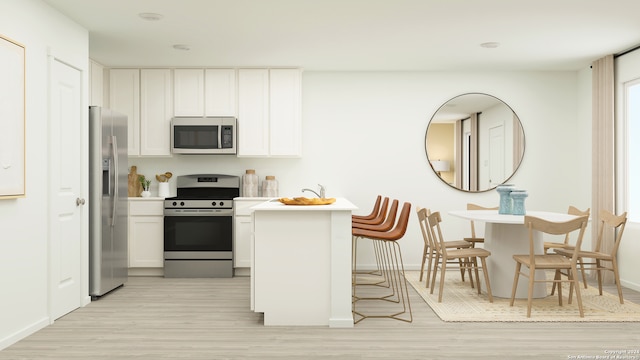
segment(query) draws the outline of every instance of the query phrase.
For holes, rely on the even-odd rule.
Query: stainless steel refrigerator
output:
[[[128,274],[128,158],[127,117],[114,111],[91,105],[89,109],[89,194],[89,226],[89,295],[95,299],[125,284]]]

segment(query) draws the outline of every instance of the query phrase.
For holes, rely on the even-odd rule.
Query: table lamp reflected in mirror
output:
[[[446,172],[450,171],[450,165],[449,161],[443,160],[434,160],[436,161],[431,161],[431,165],[434,171],[441,177],[441,172]]]

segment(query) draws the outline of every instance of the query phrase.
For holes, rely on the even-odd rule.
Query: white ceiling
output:
[[[107,66],[180,66],[241,67],[294,66],[316,71],[398,71],[577,70],[587,67],[592,61],[605,55],[618,53],[640,44],[640,0],[256,0],[43,0],[90,30],[90,57]],[[137,14],[147,12],[163,14],[163,19],[156,21],[143,21]],[[183,51],[172,49],[173,44],[187,44],[191,50]],[[500,42],[498,48],[484,48],[479,45],[486,42]]]

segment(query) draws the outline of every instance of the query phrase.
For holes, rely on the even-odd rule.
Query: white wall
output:
[[[590,178],[578,178],[579,174],[590,173],[590,157],[583,151],[590,148],[590,117],[578,116],[582,107],[591,107],[579,95],[578,87],[584,85],[576,72],[486,73],[425,73],[305,72],[303,76],[303,159],[240,159],[221,156],[209,157],[190,156],[159,159],[130,158],[130,165],[138,165],[138,173],[151,175],[171,170],[175,175],[204,172],[242,174],[247,168],[255,168],[261,179],[266,175],[274,175],[280,181],[280,196],[301,196],[300,189],[321,183],[326,186],[328,196],[345,196],[361,208],[360,213],[368,213],[376,196],[380,194],[443,212],[445,220],[444,235],[452,238],[464,236],[469,229],[464,221],[447,215],[446,211],[465,208],[467,202],[491,205],[498,204],[498,195],[494,191],[474,194],[457,191],[443,184],[429,168],[423,144],[428,121],[440,105],[454,96],[468,92],[484,92],[498,97],[511,106],[521,119],[526,137],[526,148],[523,163],[511,182],[530,192],[525,206],[530,209],[565,212],[570,204],[584,209],[590,206],[590,185],[583,183]],[[412,216],[407,235],[401,241],[405,264],[410,268],[419,268],[423,244],[416,218]],[[363,255],[358,258],[365,264],[373,260]],[[171,189],[175,193],[175,181]]]
[[[50,323],[48,307],[48,203],[47,168],[48,128],[47,56],[49,51],[85,72],[88,60],[88,32],[60,15],[38,0],[1,0],[0,5],[0,33],[24,45],[26,52],[26,197],[0,201],[0,349]]]

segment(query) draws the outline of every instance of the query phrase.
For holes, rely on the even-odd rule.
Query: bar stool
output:
[[[352,228],[355,227],[365,228],[382,224],[388,216],[388,212],[389,198],[387,197],[380,203],[382,196],[378,195],[372,211],[369,215],[362,217],[352,215]],[[374,255],[376,260],[376,269],[357,272],[359,274],[367,274],[378,277],[378,280],[374,280],[373,284],[381,286],[385,286],[386,279],[380,265],[382,255],[379,248],[376,244],[373,244]],[[353,253],[352,263],[356,264],[357,244],[357,239],[352,236],[352,255]],[[355,269],[353,276],[356,277]],[[387,229],[390,229],[393,224]]]
[[[366,318],[390,318],[407,322],[412,322],[412,315],[406,278],[404,276],[404,268],[400,246],[397,240],[401,239],[406,232],[410,215],[411,204],[405,201],[397,221],[392,229],[388,231],[379,231],[356,228],[352,229],[353,236],[362,239],[368,239],[379,245],[384,251],[383,261],[381,264],[383,270],[387,275],[392,288],[392,294],[376,297],[365,298],[356,296],[356,292],[358,285],[354,281],[353,288],[353,294],[354,298],[353,307],[353,315],[361,317],[353,322],[357,323]],[[356,309],[358,302],[364,300],[374,300],[391,302],[396,303],[402,303],[402,309],[389,314],[366,314]],[[409,316],[408,319],[402,316],[402,315],[408,312]],[[354,262],[354,270],[356,265]]]
[[[393,228],[396,218],[399,202],[394,199],[390,208],[383,222],[377,225],[369,224],[365,224],[353,222],[352,227],[353,253],[353,262],[354,266],[353,273],[353,283],[360,285],[372,285],[377,286],[390,287],[389,279],[382,265],[384,262],[385,250],[378,242],[373,242],[373,246],[377,269],[369,271],[361,271],[359,272],[355,270],[355,265],[357,262],[357,254],[358,236],[354,235],[354,231],[359,229],[364,230],[383,232],[389,231]],[[375,277],[373,281],[358,282],[357,275],[362,275],[367,274]]]

